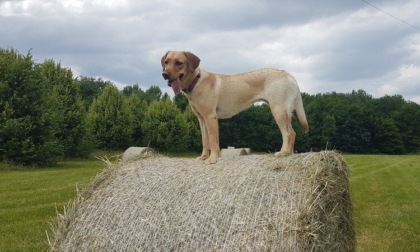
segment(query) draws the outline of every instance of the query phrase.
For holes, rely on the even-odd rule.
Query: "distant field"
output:
[[[383,155],[344,155],[345,159],[352,169],[350,178],[358,242],[358,251],[420,251],[420,155],[391,156]],[[50,230],[50,223],[56,217],[56,209],[62,211],[64,205],[76,196],[76,188],[81,189],[99,172],[104,168],[104,162],[94,159],[79,161],[66,161],[53,168],[33,168],[13,167],[0,163],[0,251],[40,251],[49,250],[45,232]]]

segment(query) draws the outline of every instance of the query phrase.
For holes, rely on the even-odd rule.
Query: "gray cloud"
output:
[[[354,89],[364,89],[375,96],[401,94],[408,99],[420,102],[420,91],[417,72],[420,68],[420,54],[419,31],[360,1],[277,1],[273,0],[257,1],[246,0],[178,1],[163,0],[155,1],[117,1],[113,0],[97,1],[53,1],[22,0],[18,1],[0,1],[0,47],[14,47],[24,54],[33,47],[32,54],[39,61],[52,58],[71,68],[77,74],[112,80],[120,86],[138,83],[147,88],[151,85],[158,85],[166,91],[170,91],[161,77],[160,57],[168,50],[190,50],[200,56],[203,68],[214,72],[233,73],[247,71],[255,68],[270,67],[286,69],[298,78],[302,91],[311,93],[328,92],[350,92]],[[413,0],[389,1],[370,1],[375,5],[416,26],[420,26],[420,3]]]

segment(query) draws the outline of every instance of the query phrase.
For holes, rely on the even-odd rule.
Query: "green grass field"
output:
[[[351,167],[352,172],[350,177],[358,245],[358,251],[420,251],[420,155],[393,156],[381,155],[345,155],[345,159]],[[56,210],[62,211],[63,207],[76,195],[77,188],[81,189],[99,172],[105,167],[102,161],[94,159],[62,162],[56,167],[50,168],[27,168],[11,166],[0,163],[0,251],[45,251],[49,248],[46,236],[46,230],[50,231],[50,223],[55,220]]]
[[[46,237],[46,232],[51,230],[50,225],[55,219],[57,209],[61,213],[68,202],[76,196],[77,190],[82,188],[94,178],[96,174],[100,172],[105,168],[105,163],[95,158],[86,160],[79,160],[60,162],[56,167],[40,168],[31,168],[15,166],[0,163],[0,251],[47,251],[49,247]],[[114,154],[106,153],[95,153],[100,156],[107,154],[109,156]]]
[[[388,156],[390,155],[346,155],[345,159],[352,169],[352,173],[350,177],[356,227],[358,246],[358,251],[420,251],[420,155]]]

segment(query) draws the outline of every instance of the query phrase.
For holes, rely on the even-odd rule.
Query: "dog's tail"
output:
[[[300,122],[304,129],[304,132],[307,133],[309,132],[309,127],[305,112],[302,99],[300,92],[299,92],[295,100],[295,108],[297,116]]]

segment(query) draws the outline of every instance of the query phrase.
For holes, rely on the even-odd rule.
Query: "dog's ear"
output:
[[[161,64],[163,68],[164,71],[164,64],[165,66],[164,62],[166,58],[167,54],[168,56],[169,51],[167,52],[166,53],[161,59]]]
[[[195,55],[192,53],[188,51],[185,52],[187,58],[187,62],[189,70],[192,72],[198,67],[200,63],[200,59]]]

